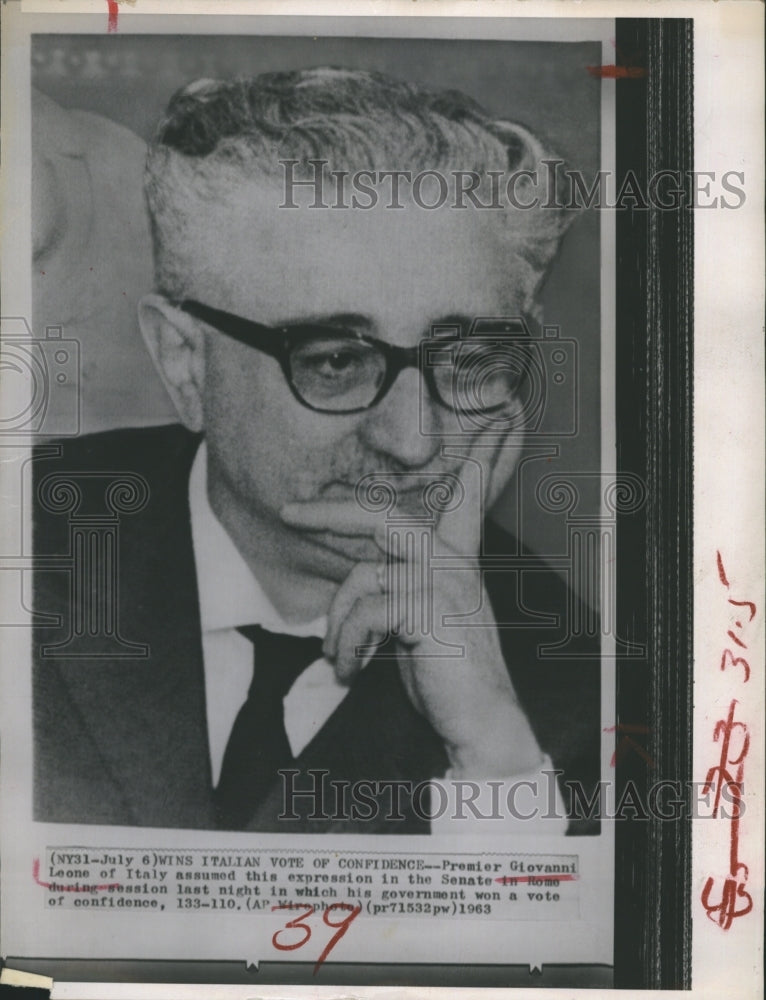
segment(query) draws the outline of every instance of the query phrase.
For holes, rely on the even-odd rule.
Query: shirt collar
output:
[[[326,616],[307,623],[287,624],[274,607],[227,532],[210,507],[207,492],[207,455],[206,444],[203,440],[194,459],[189,480],[189,497],[192,538],[198,585],[202,633],[220,629],[232,629],[243,625],[258,624],[270,631],[294,635],[323,637],[326,631]]]

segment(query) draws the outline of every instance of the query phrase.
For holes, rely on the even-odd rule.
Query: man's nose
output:
[[[373,448],[390,456],[406,467],[417,468],[426,465],[438,452],[440,443],[439,432],[441,407],[430,395],[418,370],[412,366],[400,372],[387,394],[379,404],[368,411],[361,431],[366,443]]]

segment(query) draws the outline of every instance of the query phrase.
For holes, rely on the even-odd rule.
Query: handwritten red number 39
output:
[[[312,929],[306,922],[314,915],[315,906],[306,904],[288,903],[271,907],[273,912],[286,909],[291,910],[299,909],[305,912],[286,923],[284,927],[275,932],[272,938],[272,945],[280,951],[292,951],[300,948],[308,942],[312,935]],[[336,930],[320,955],[314,967],[313,974],[315,975],[336,944],[345,934],[353,921],[361,911],[361,904],[354,905],[342,902],[336,902],[327,907],[322,914],[322,919],[325,925]],[[337,922],[332,919],[333,912],[338,910],[350,911],[347,916]]]

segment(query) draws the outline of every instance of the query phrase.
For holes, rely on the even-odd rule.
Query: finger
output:
[[[430,541],[427,531],[417,528],[401,533],[391,532],[385,562],[381,562],[376,573],[382,581],[382,589],[389,607],[389,627],[401,644],[410,645],[419,643],[425,635],[429,634],[433,612],[432,576],[429,563]]]
[[[323,645],[323,651],[326,658],[332,662],[337,656],[337,640],[341,625],[358,599],[369,595],[380,594],[380,583],[378,575],[378,564],[366,562],[356,564],[338,589],[329,610],[327,630]]]
[[[335,501],[329,500],[289,503],[281,509],[280,516],[283,521],[295,528],[312,531],[328,530],[340,535],[357,536],[372,536],[381,522],[381,514],[363,510],[356,501]]]
[[[430,542],[432,530],[429,525],[411,525],[392,524],[380,526],[372,537],[381,552],[381,562],[387,569],[384,579],[386,590],[391,590],[403,579],[399,564],[410,564],[414,566],[427,565],[429,561],[431,546]]]
[[[347,684],[367,664],[374,654],[373,648],[361,652],[359,647],[377,645],[388,635],[389,621],[389,611],[386,595],[379,594],[372,596],[361,597],[356,601],[340,627],[337,644],[337,653],[334,664],[335,673],[339,681]]]

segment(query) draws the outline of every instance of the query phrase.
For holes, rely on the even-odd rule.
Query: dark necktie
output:
[[[214,794],[217,823],[221,829],[243,829],[255,811],[260,801],[277,779],[277,770],[290,766],[294,761],[285,729],[283,700],[297,678],[310,664],[322,657],[322,640],[314,637],[302,637],[271,633],[259,626],[246,626],[237,630],[252,642],[254,649],[254,674],[247,698],[237,716],[225,750],[220,779]]]

